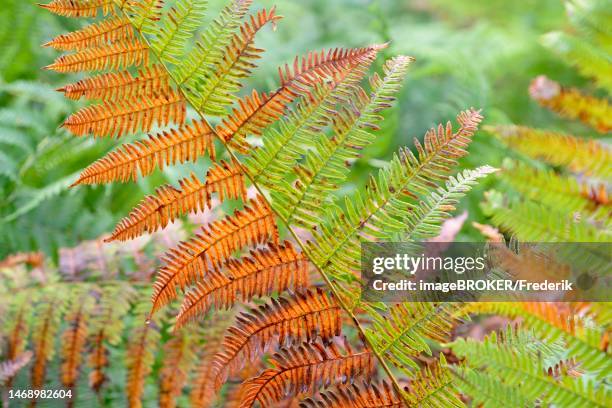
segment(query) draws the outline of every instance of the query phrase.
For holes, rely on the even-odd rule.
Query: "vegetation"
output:
[[[1,265],[1,377],[8,405],[8,389],[65,389],[74,392],[68,406],[298,406],[312,407],[375,406],[610,406],[606,374],[611,370],[608,303],[405,303],[394,305],[364,302],[359,294],[360,244],[364,241],[426,241],[448,233],[448,220],[471,188],[491,187],[479,209],[477,196],[464,203],[477,223],[464,237],[482,232],[491,240],[610,242],[608,186],[610,176],[608,78],[610,37],[605,1],[568,2],[573,30],[545,35],[545,44],[561,50],[580,74],[594,80],[596,97],[540,76],[531,84],[530,95],[539,105],[595,129],[595,138],[580,124],[570,127],[575,135],[560,131],[554,119],[551,130],[503,124],[509,117],[492,109],[495,120],[486,130],[496,140],[477,134],[484,113],[474,107],[459,112],[455,121],[433,126],[423,137],[398,148],[387,136],[402,128],[402,85],[415,62],[411,56],[396,55],[385,41],[365,46],[308,51],[279,66],[275,82],[256,76],[264,52],[258,38],[269,44],[270,28],[283,34],[280,12],[274,7],[255,9],[251,0],[234,0],[223,5],[215,18],[204,0],[54,0],[42,7],[62,17],[94,19],[89,25],[69,27],[74,31],[46,40],[46,46],[67,53],[45,67],[63,74],[89,72],[58,89],[72,102],[58,101],[53,93],[25,81],[6,84],[6,128],[20,128],[0,139],[8,148],[0,168],[6,203],[2,208],[6,252],[49,250],[63,244],[65,224],[58,215],[43,237],[55,243],[44,245],[38,232],[17,233],[25,225],[44,225],[29,213],[49,218],[47,205],[58,206],[69,216],[75,239],[108,231],[95,243],[55,253],[55,262],[36,252],[10,256]],[[492,315],[504,322],[484,338],[457,334]],[[391,31],[382,18],[375,30],[386,37]],[[509,148],[513,159],[503,160],[499,141]],[[126,216],[112,229],[108,223],[117,213]],[[42,163],[47,166],[32,178],[24,176]],[[74,109],[56,132],[54,123]],[[509,105],[508,115],[528,120]],[[11,113],[29,118],[22,127]],[[436,0],[427,12],[440,13]],[[42,107],[46,121],[34,120]],[[382,13],[379,2],[367,12]],[[138,203],[138,189],[149,193]],[[163,249],[161,262],[152,260]],[[20,131],[31,134],[25,143]]]

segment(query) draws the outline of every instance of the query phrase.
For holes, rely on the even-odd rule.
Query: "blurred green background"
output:
[[[261,7],[275,5],[284,17],[275,33],[263,32],[258,43],[268,51],[255,76],[245,88],[272,89],[277,79],[276,66],[310,50],[332,47],[364,46],[370,43],[391,42],[384,57],[400,54],[410,55],[416,58],[396,107],[390,111],[376,142],[354,168],[348,188],[363,183],[368,172],[384,163],[400,145],[412,145],[413,137],[421,137],[430,126],[454,118],[459,111],[471,107],[482,108],[488,124],[517,123],[553,129],[561,127],[561,121],[529,99],[527,88],[532,77],[544,74],[567,85],[576,85],[590,90],[588,84],[541,43],[541,36],[548,31],[565,29],[568,23],[563,4],[560,0],[525,0],[514,2],[503,0],[323,0],[280,1],[263,0],[254,2]],[[37,7],[34,1],[0,0],[0,259],[13,252],[42,250],[54,256],[59,247],[72,245],[108,231],[146,194],[165,181],[173,181],[185,174],[185,167],[177,166],[133,184],[67,189],[79,171],[113,147],[114,142],[73,137],[57,128],[69,112],[74,111],[78,104],[65,99],[53,90],[78,78],[44,71],[40,68],[52,62],[57,53],[40,45],[60,33],[78,27],[81,22],[58,17]],[[484,164],[499,165],[508,152],[502,145],[484,132],[480,132],[471,148],[472,153],[461,165],[469,168]],[[479,206],[483,191],[496,181],[492,178],[468,197],[462,205],[469,211],[471,220],[483,221]],[[467,222],[462,233],[464,238],[474,238],[478,235]],[[211,18],[225,1],[211,0]],[[378,67],[385,61],[380,57]],[[578,133],[584,130],[571,128]]]

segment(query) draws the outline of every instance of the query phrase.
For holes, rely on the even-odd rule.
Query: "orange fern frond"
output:
[[[300,404],[300,408],[400,408],[404,406],[402,402],[396,395],[392,387],[388,383],[384,382],[380,385],[372,384],[364,384],[360,386],[353,384],[349,387],[345,388],[338,388],[334,390],[322,393],[319,399],[308,398]]]
[[[234,109],[231,115],[222,122],[216,129],[218,135],[238,151],[244,153],[248,152],[248,147],[243,138],[249,134],[260,137],[265,128],[280,118],[285,113],[286,107],[299,96],[305,96],[309,95],[313,87],[324,78],[332,78],[342,72],[347,71],[357,66],[368,66],[375,58],[378,51],[386,45],[375,45],[367,48],[348,50],[338,49],[309,54],[301,59],[301,66],[298,58],[294,59],[293,69],[286,64],[283,69],[279,67],[281,86],[270,95],[265,94],[261,95],[254,90],[251,97],[247,96],[239,101],[239,108]]]
[[[208,152],[212,160],[215,161],[214,136],[213,131],[205,120],[192,122],[177,129],[165,131],[156,135],[150,135],[147,139],[124,145],[95,162],[84,170],[77,181],[72,185],[109,183],[116,181],[125,182],[137,180],[139,172],[142,177],[149,175],[157,168],[161,170],[166,166],[192,161]]]
[[[355,352],[346,344],[346,351],[345,355],[335,343],[325,346],[317,343],[313,344],[306,343],[296,348],[283,349],[274,355],[272,360],[275,368],[266,370],[257,377],[244,383],[243,398],[240,404],[241,408],[252,407],[257,401],[263,406],[271,406],[287,397],[307,392],[312,394],[320,388],[335,384],[344,384],[349,383],[362,376],[367,376],[371,374],[374,368],[374,359],[369,351]]]
[[[29,328],[26,318],[26,307],[22,304],[17,311],[15,316],[12,320],[12,326],[8,331],[6,342],[7,353],[6,357],[8,361],[15,361],[27,351],[25,350],[27,343]],[[12,384],[13,376],[7,376],[4,382],[6,386],[10,389]]]
[[[55,14],[66,17],[96,17],[100,9],[105,16],[113,11],[113,0],[54,0],[47,4],[39,4],[39,6]]]
[[[244,174],[239,166],[223,161],[219,164],[214,164],[206,176],[206,182],[202,182],[192,173],[190,178],[186,178],[179,181],[180,188],[176,188],[171,185],[165,185],[157,189],[155,195],[148,196],[118,224],[112,234],[106,241],[118,240],[123,241],[135,238],[145,233],[151,233],[161,228],[162,229],[182,215],[199,212],[211,207],[212,193],[217,193],[220,201],[227,199],[242,199],[246,201],[247,192],[244,178]]]
[[[154,350],[159,342],[159,333],[156,329],[154,323],[149,324],[137,327],[131,334],[126,356],[126,366],[128,371],[126,385],[126,392],[129,407],[142,407],[141,399],[144,389],[145,378],[151,373],[154,356]]]
[[[159,375],[159,408],[174,408],[177,404],[177,399],[181,394],[184,385],[191,365],[195,358],[192,347],[192,333],[183,331],[168,341],[164,346],[164,352],[163,365],[160,370]]]
[[[150,25],[160,20],[163,7],[164,7],[164,0],[122,0],[122,4],[120,6],[125,12],[129,14],[133,24],[137,30],[147,32]]]
[[[564,88],[558,83],[549,79],[545,76],[540,76],[532,81],[529,89],[531,97],[541,105],[547,108],[563,117],[570,119],[577,119],[601,133],[606,133],[612,131],[612,108],[607,99],[602,99],[583,94],[579,90],[571,88]]]
[[[279,239],[274,216],[265,199],[261,196],[249,201],[243,210],[236,211],[233,215],[212,223],[205,227],[189,241],[182,243],[165,254],[163,258],[165,265],[159,272],[154,287],[152,313],[177,297],[176,288],[183,290],[205,276],[210,270],[220,267],[235,251],[246,246],[253,246],[271,241],[277,244]]]
[[[251,362],[268,349],[275,339],[282,346],[297,344],[304,341],[311,342],[318,338],[326,342],[339,335],[341,330],[340,307],[321,288],[314,291],[309,291],[278,299],[273,299],[268,303],[253,309],[238,316],[236,324],[228,329],[221,352],[217,354],[213,363],[216,374],[215,386],[218,390],[227,379],[228,375],[241,369],[247,362]]]
[[[76,385],[83,359],[83,354],[87,338],[88,327],[87,322],[89,318],[89,310],[91,298],[86,299],[82,298],[72,311],[65,316],[68,326],[62,335],[61,341],[62,343],[61,353],[62,357],[61,371],[61,382],[64,387],[71,390]]]
[[[240,260],[231,260],[227,263],[226,272],[216,271],[210,272],[204,281],[198,282],[195,288],[187,293],[177,317],[176,329],[195,320],[209,311],[211,307],[218,309],[227,309],[233,306],[239,298],[243,302],[249,301],[255,297],[262,297],[276,292],[280,293],[288,289],[297,290],[306,288],[309,284],[308,271],[309,261],[300,253],[295,250],[288,240],[282,245],[271,245],[267,248],[251,252],[251,257],[246,257]]]
[[[98,137],[114,137],[118,138],[129,133],[134,133],[141,130],[146,132],[152,129],[154,125],[167,126],[172,123],[182,124],[185,120],[186,110],[185,101],[179,92],[171,91],[170,93],[152,98],[136,98],[126,101],[104,102],[103,104],[86,107],[70,116],[62,126],[77,136],[91,134]]]
[[[149,53],[148,46],[143,42],[137,39],[129,40],[98,47],[90,48],[71,54],[58,57],[53,63],[45,67],[45,69],[52,70],[63,73],[87,71],[116,70],[133,66],[149,65]]]
[[[134,76],[130,71],[111,72],[84,79],[72,84],[67,85],[59,89],[69,99],[77,100],[83,97],[90,99],[102,99],[107,101],[131,99],[137,97],[153,97],[157,95],[166,95],[171,92],[170,79],[168,73],[163,66],[156,64],[138,71],[138,76]]]
[[[119,17],[102,20],[98,23],[94,23],[80,30],[57,36],[52,40],[44,44],[44,46],[53,48],[64,51],[77,50],[104,45],[134,38],[134,32],[130,22],[125,18]]]

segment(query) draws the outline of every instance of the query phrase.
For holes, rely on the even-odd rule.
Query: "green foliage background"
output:
[[[541,73],[567,84],[589,88],[589,84],[541,43],[541,36],[548,31],[562,29],[568,24],[562,2],[554,0],[529,0],[520,2],[449,0],[320,0],[284,1],[260,0],[262,6],[277,5],[280,14],[285,16],[277,33],[263,33],[260,44],[268,50],[250,86],[265,90],[273,88],[276,79],[276,66],[307,50],[341,46],[362,46],[370,43],[390,41],[387,55],[406,54],[416,57],[399,102],[390,112],[376,142],[366,152],[352,172],[348,189],[365,182],[365,174],[384,163],[399,146],[411,145],[413,137],[421,137],[431,125],[454,118],[457,112],[471,106],[482,108],[488,124],[519,123],[552,129],[568,126],[529,99],[527,88],[531,79]],[[52,62],[56,53],[39,46],[57,34],[78,27],[79,21],[58,17],[37,7],[30,1],[0,0],[0,259],[12,252],[38,250],[54,255],[57,248],[95,237],[109,230],[144,195],[166,180],[176,180],[186,169],[177,166],[136,184],[67,189],[77,172],[112,148],[113,143],[74,138],[58,128],[63,118],[75,109],[75,103],[64,100],[54,89],[77,78],[50,74],[40,68]],[[469,168],[484,164],[499,165],[508,152],[502,145],[484,132],[480,132],[464,165]],[[479,205],[482,194],[495,180],[491,178],[463,203],[473,221],[484,221]],[[466,223],[462,236],[476,238],[478,234]],[[211,9],[219,10],[224,1],[211,0]],[[581,133],[584,129],[577,127],[571,131]]]

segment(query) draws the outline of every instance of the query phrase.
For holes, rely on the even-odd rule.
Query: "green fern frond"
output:
[[[444,342],[448,340],[447,336],[457,321],[455,316],[461,306],[456,303],[439,303],[412,302],[398,304],[389,308],[384,315],[374,314],[373,327],[366,332],[371,345],[377,352],[398,367],[408,372],[408,367],[418,371],[419,365],[412,359],[422,353],[432,355],[428,340],[433,340]]]
[[[204,16],[207,6],[207,0],[181,0],[176,2],[175,6],[165,15],[161,19],[159,23],[159,31],[151,42],[151,47],[157,54],[162,61],[178,65],[184,54],[187,42],[193,34],[199,27]]]
[[[551,165],[564,166],[575,172],[584,172],[590,175],[606,179],[612,177],[612,168],[609,164],[612,160],[612,153],[609,147],[595,140],[584,140],[571,135],[519,126],[495,126],[487,129],[510,147],[530,157],[543,160]],[[552,150],[551,146],[556,146]]]
[[[461,127],[454,134],[450,122],[445,128],[441,125],[436,129],[432,129],[426,134],[424,145],[415,140],[418,151],[418,157],[407,149],[401,149],[386,169],[381,170],[378,181],[372,177],[365,192],[346,199],[346,210],[334,207],[328,211],[328,223],[323,225],[315,234],[315,241],[308,246],[311,257],[325,272],[337,278],[352,280],[354,272],[360,269],[360,241],[365,240],[390,239],[395,234],[405,231],[404,219],[408,214],[405,205],[411,203],[416,194],[427,195],[431,189],[432,183],[447,177],[451,167],[456,165],[456,160],[466,154],[465,150],[483,117],[478,112],[473,110],[461,113],[457,119]]]
[[[612,21],[612,3],[608,0],[570,0],[565,2],[568,18],[578,33],[588,40],[592,40],[608,52],[612,51],[612,29],[609,22]]]
[[[333,121],[333,136],[321,135],[315,143],[314,150],[307,153],[303,164],[295,168],[297,179],[293,186],[286,181],[274,197],[275,209],[289,224],[309,228],[318,224],[330,192],[335,191],[346,178],[350,163],[359,157],[359,152],[373,141],[375,137],[369,130],[378,130],[377,124],[382,120],[381,111],[389,107],[400,87],[412,58],[400,56],[392,59],[386,63],[384,70],[385,75],[383,79],[375,75],[371,80],[371,92],[369,96],[359,87],[351,106],[341,109]]]
[[[460,408],[466,406],[459,397],[457,389],[455,385],[455,379],[447,364],[443,354],[440,354],[440,360],[429,366],[427,366],[419,371],[415,378],[410,380],[408,398],[413,406],[434,408],[439,407]]]
[[[164,4],[164,0],[119,0],[119,6],[125,11],[132,22],[133,26],[139,31],[149,34],[154,34],[156,31],[155,26],[157,21],[159,21]]]
[[[177,81],[179,85],[184,85],[185,88],[193,88],[197,82],[197,78],[202,78],[212,66],[218,66],[220,62],[224,57],[224,46],[231,41],[232,37],[240,25],[241,20],[247,13],[253,0],[234,0],[224,8],[219,15],[206,29],[202,35],[200,41],[196,41],[194,48],[186,56],[181,64],[177,67]]]
[[[504,332],[499,336],[494,332],[482,342],[471,339],[459,339],[449,345],[454,352],[460,357],[465,357],[470,367],[502,380],[507,385],[515,388],[526,398],[533,402],[542,401],[559,406],[586,406],[590,407],[599,406],[604,407],[610,405],[610,396],[605,387],[601,386],[596,389],[593,381],[585,378],[573,378],[569,376],[557,379],[548,374],[543,349],[537,347],[537,341],[532,336],[513,332],[509,330]],[[505,394],[498,393],[500,398]],[[508,405],[511,401],[507,401],[504,405]]]

